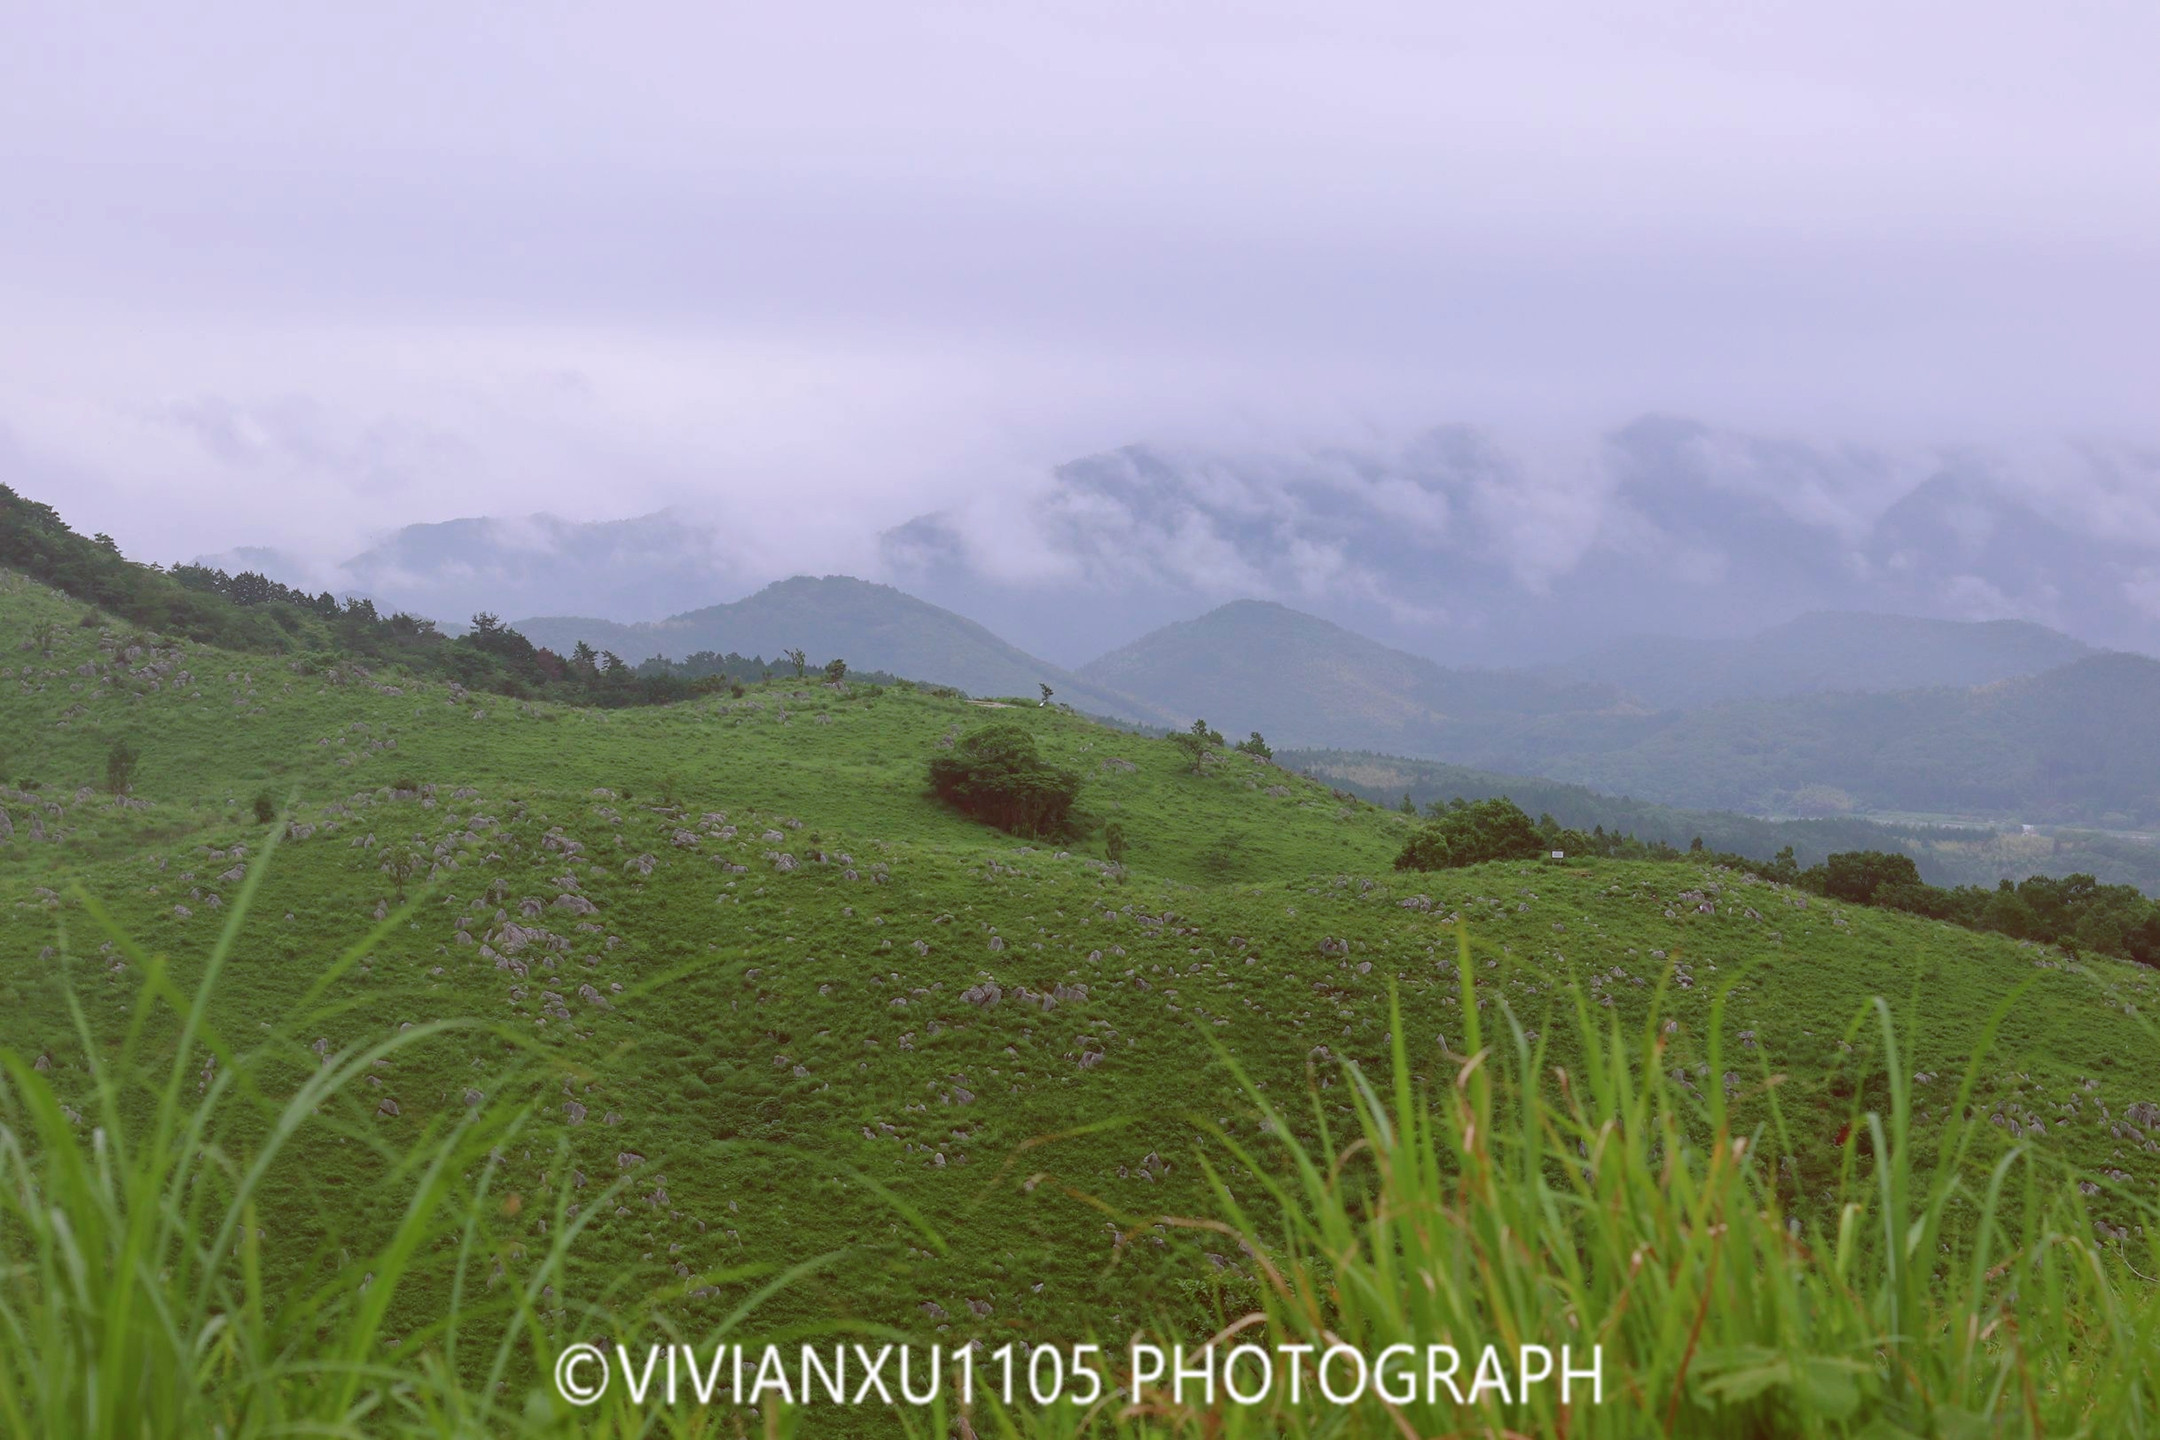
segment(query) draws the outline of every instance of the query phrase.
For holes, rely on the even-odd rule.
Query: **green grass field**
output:
[[[876,1326],[928,1343],[1112,1341],[1142,1329],[1200,1339],[1265,1303],[1265,1279],[1232,1238],[1170,1222],[1271,1203],[1264,1175],[1294,1176],[1286,1138],[1317,1149],[1372,1120],[1340,1062],[1386,1077],[1400,1041],[1405,1092],[1451,1093],[1478,1016],[1489,1039],[1512,1013],[1543,1052],[1529,1077],[1605,1063],[1585,1050],[1606,1023],[1660,1039],[1652,1069],[1699,1129],[1781,1136],[1763,1200],[1834,1232],[1853,1163],[1849,1124],[1907,1090],[1912,1133],[1899,1158],[1925,1172],[1957,1133],[1982,1171],[2018,1145],[2089,1185],[2094,1263],[2151,1265],[2146,1215],[2160,1180],[2160,1146],[2125,1118],[2160,1100],[2160,1055],[2148,1024],[2160,975],[1817,899],[1688,863],[1506,864],[1417,876],[1389,868],[1411,821],[1239,754],[1193,772],[1181,751],[1050,709],[791,680],[671,708],[569,711],[380,674],[317,673],[83,622],[83,606],[0,572],[0,776],[13,839],[0,844],[0,1043],[64,1105],[97,1121],[90,1057],[149,1054],[207,1096],[222,1068],[246,1077],[217,1144],[240,1157],[275,1131],[264,1110],[338,1057],[409,1036],[311,1107],[253,1197],[264,1294],[353,1295],[404,1222],[424,1154],[463,1144],[450,1187],[486,1223],[471,1293],[506,1293],[547,1267],[530,1315],[555,1344],[596,1330],[590,1309],[699,1336],[729,1318],[763,1338]],[[924,766],[940,744],[991,718],[1027,725],[1048,757],[1085,775],[1079,806],[1096,833],[1028,846],[946,811],[925,794]],[[454,1246],[423,1252],[383,1304],[377,1362],[440,1361]],[[217,975],[202,1037],[176,1058],[182,1010],[143,1005],[146,983],[194,988],[273,828],[282,835]],[[141,753],[130,796],[100,789],[115,739]],[[1868,1000],[1885,998],[1903,1049],[1893,1077]],[[1130,841],[1123,873],[1103,862],[1099,826],[1116,820]],[[1957,1085],[1970,1065],[1974,1127],[1962,1125]],[[252,801],[266,791],[286,818],[259,825]],[[149,1092],[128,1092],[116,1114],[148,1114]],[[1689,1410],[1719,1434],[1713,1396]],[[828,1422],[880,1434],[889,1417]]]

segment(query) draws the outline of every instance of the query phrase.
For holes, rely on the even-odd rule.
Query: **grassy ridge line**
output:
[[[638,710],[590,710],[462,692],[450,682],[392,672],[308,672],[278,660],[167,640],[127,660],[122,648],[136,636],[124,627],[82,628],[83,608],[38,586],[2,596],[16,637],[51,622],[53,650],[12,648],[0,695],[0,776],[36,782],[70,848],[24,848],[17,856],[63,865],[84,853],[121,853],[138,838],[238,820],[261,789],[307,795],[312,816],[329,800],[406,781],[494,792],[539,781],[560,792],[606,787],[647,802],[719,790],[758,808],[844,817],[852,830],[977,844],[985,832],[925,799],[924,763],[945,739],[997,716],[1037,727],[1047,755],[1089,776],[1082,808],[1092,824],[1120,818],[1133,837],[1135,869],[1191,880],[1334,866],[1384,866],[1403,822],[1338,799],[1327,788],[1239,756],[1188,782],[1169,749],[1052,709],[961,700],[925,692],[775,680],[742,697]],[[108,748],[125,738],[142,756],[129,808],[97,795]],[[1238,804],[1185,804],[1229,788]]]

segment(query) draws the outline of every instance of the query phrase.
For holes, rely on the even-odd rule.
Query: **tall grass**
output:
[[[1220,1214],[1178,1222],[1222,1232],[1257,1282],[1237,1340],[1357,1347],[1452,1344],[1473,1364],[1481,1346],[1603,1348],[1604,1403],[1561,1405],[1556,1385],[1476,1401],[1297,1405],[1121,1406],[956,1417],[958,1432],[1258,1435],[2149,1436],[2160,1430],[2160,1298],[2160,1222],[2133,1196],[2110,1198],[2138,1239],[2100,1241],[2076,1178],[2033,1147],[2005,1144],[1975,1116],[1951,1120],[1923,1170],[1896,1024],[1879,1000],[1861,1012],[1887,1078],[1887,1111],[1853,1110],[1830,1203],[1791,1194],[1778,1162],[1793,1151],[1767,1062],[1760,1073],[1768,1120],[1740,1131],[1718,1085],[1699,1101],[1669,1074],[1669,1040],[1654,1017],[1632,1032],[1573,998],[1571,1067],[1562,1068],[1495,994],[1482,996],[1466,943],[1459,964],[1463,1047],[1424,1083],[1397,1012],[1387,1089],[1347,1068],[1355,1127],[1338,1137],[1317,1092],[1306,1136],[1250,1086],[1274,1139],[1212,1172]],[[669,1331],[647,1296],[565,1300],[581,1220],[559,1191],[543,1253],[525,1257],[498,1228],[492,1153],[519,1135],[530,1115],[486,1108],[442,1121],[402,1148],[340,1115],[340,1099],[378,1059],[437,1041],[447,1024],[417,1026],[318,1060],[292,1027],[239,1048],[213,1024],[212,1005],[269,852],[263,854],[191,988],[77,897],[142,978],[119,1036],[101,1036],[69,994],[84,1067],[65,1092],[21,1056],[0,1052],[0,1426],[11,1436],[684,1435],[793,1432],[800,1416],[632,1405],[617,1386],[592,1410],[570,1411],[548,1389],[551,1359],[568,1340]],[[383,1210],[359,1253],[272,1254],[259,1219],[266,1178],[299,1161],[312,1127],[334,1127],[381,1157]],[[300,1010],[316,1005],[403,911],[322,972]],[[849,1424],[950,1434],[938,1413],[856,1417]],[[789,1278],[742,1272],[706,1280],[762,1283],[708,1346]],[[1722,996],[1704,1037],[1711,1074],[1722,1073]],[[1982,1037],[1950,1114],[1963,1117],[1989,1037]]]
[[[1338,1138],[1317,1095],[1305,1143],[1259,1089],[1250,1092],[1280,1144],[1235,1151],[1239,1164],[1214,1174],[1220,1217],[1180,1222],[1219,1230],[1242,1246],[1260,1298],[1216,1343],[1346,1343],[1371,1356],[1394,1344],[1458,1346],[1465,1397],[1479,1346],[1501,1347],[1514,1394],[1486,1389],[1475,1406],[1441,1402],[1182,1407],[1162,1398],[1095,1417],[1134,1433],[1196,1435],[1874,1436],[2150,1436],[2160,1429],[2160,1290],[2160,1232],[2149,1204],[2115,1195],[2136,1240],[2099,1239],[2075,1177],[2030,1146],[2004,1143],[1975,1113],[1949,1121],[1931,1168],[1916,1164],[1913,1108],[1890,1008],[1872,1000],[1857,1021],[1874,1034],[1889,1081],[1888,1113],[1853,1112],[1834,1204],[1788,1200],[1778,1161],[1792,1152],[1766,1062],[1769,1122],[1740,1133],[1717,1084],[1699,1102],[1668,1074],[1668,1041],[1654,1018],[1634,1034],[1573,1000],[1576,1065],[1563,1071],[1503,1003],[1486,1000],[1503,1033],[1485,1034],[1466,941],[1459,976],[1466,1053],[1450,1056],[1436,1094],[1420,1086],[1398,1011],[1388,1091],[1349,1068],[1356,1126]],[[1515,1391],[1521,1345],[1603,1347],[1604,1403],[1561,1405],[1557,1383]],[[1053,1411],[1001,1421],[1043,1435],[1076,1429],[1082,1417]],[[1720,995],[1707,1039],[1710,1074],[1722,1074]],[[1964,1116],[1981,1061],[1977,1052],[1950,1114]]]
[[[421,1024],[321,1058],[303,1048],[293,1025],[242,1050],[212,1024],[212,1002],[269,856],[267,849],[248,877],[192,988],[182,991],[162,957],[142,952],[85,896],[74,897],[142,979],[120,1036],[98,1036],[70,984],[66,988],[87,1079],[65,1083],[16,1053],[0,1051],[0,1434],[56,1440],[113,1437],[347,1435],[719,1434],[719,1415],[640,1410],[612,1392],[591,1410],[571,1411],[547,1387],[553,1355],[571,1339],[651,1333],[650,1315],[620,1325],[601,1297],[570,1305],[566,1262],[584,1221],[558,1191],[546,1249],[529,1257],[493,1226],[506,1198],[490,1193],[498,1155],[531,1118],[524,1112],[469,1111],[401,1147],[340,1116],[340,1099],[378,1060],[433,1042],[455,1023]],[[353,1254],[356,1231],[298,1257],[265,1244],[261,1209],[266,1177],[306,1161],[301,1138],[326,1128],[377,1151],[385,1176],[367,1247]],[[324,970],[298,1012],[301,1026],[334,982],[412,909],[406,906]],[[391,1317],[401,1296],[423,1322],[397,1335]],[[613,1203],[614,1186],[584,1205],[586,1217]],[[768,1416],[768,1434],[793,1429],[786,1417]],[[354,1219],[322,1215],[326,1228]]]

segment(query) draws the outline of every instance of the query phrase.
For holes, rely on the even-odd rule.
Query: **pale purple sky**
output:
[[[1652,408],[1773,431],[1922,443],[2088,435],[2152,439],[2160,367],[2160,5],[2140,3],[1544,3],[649,4],[99,5],[0,0],[0,475],[150,559],[259,542],[335,557],[394,524],[538,510],[596,520],[687,502],[718,512],[780,569],[868,567],[877,529],[990,490],[1026,491],[1059,459],[1131,440],[1301,445],[1463,420],[1493,424],[1564,458],[1580,436]]]

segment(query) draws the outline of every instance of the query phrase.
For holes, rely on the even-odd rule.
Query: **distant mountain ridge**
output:
[[[1814,611],[1749,638],[1693,640],[1667,636],[1622,636],[1561,664],[1540,667],[1534,672],[1557,680],[1580,680],[1613,685],[1652,709],[1688,709],[1724,701],[1839,691],[1885,691],[1949,686],[1968,687],[2042,672],[2096,653],[2093,647],[2045,626],[2018,620],[1958,621],[1859,612]]]
[[[794,577],[741,600],[638,625],[563,616],[513,621],[535,643],[566,653],[581,640],[631,661],[710,650],[774,656],[787,647],[985,695],[1033,696],[1042,682],[1079,710],[1180,728],[1198,717],[1235,736],[1256,728],[1278,747],[1369,751],[1586,785],[1667,805],[1761,815],[1936,814],[2129,828],[2160,824],[2160,660],[2092,649],[2066,636],[2021,622],[1946,622],[1846,613],[1811,616],[1742,642],[1643,640],[1542,672],[1448,668],[1271,601],[1239,601],[1164,627],[1070,672],[1027,654],[977,623],[892,588],[847,577]],[[1923,678],[1984,682],[1892,687],[1906,670]]]
[[[832,658],[930,683],[946,684],[979,696],[1037,696],[1039,684],[1051,684],[1057,699],[1085,712],[1144,722],[1169,721],[1156,707],[1026,654],[976,622],[886,586],[844,576],[799,576],[769,585],[744,599],[651,621],[628,624],[586,617],[539,616],[510,622],[532,642],[567,655],[580,640],[634,663],[658,654],[679,660],[699,651],[777,656],[787,648],[802,648],[819,665]]]
[[[1278,604],[1245,601],[1161,629],[1081,668],[1083,676],[1176,715],[1203,715],[1228,734],[1257,728],[1282,747],[1370,751],[1571,782],[1666,805],[1774,816],[1902,812],[2128,827],[2160,826],[2160,661],[2124,652],[2098,652],[2041,628],[1906,620],[1902,617],[1826,616],[1725,648],[1671,640],[1615,657],[1609,674],[1670,693],[1711,681],[1682,664],[1676,676],[1647,663],[1703,653],[1726,658],[1713,678],[1733,699],[1698,693],[1691,708],[1652,708],[1619,684],[1546,673],[1447,669]],[[1973,684],[1870,689],[1847,680],[1884,681],[1902,656],[1924,674],[1985,675],[2040,665],[2064,653],[2070,663]],[[1825,688],[1766,696],[1743,691],[1759,684],[1819,685]]]
[[[1272,742],[1300,746],[1384,749],[1391,747],[1468,744],[1531,717],[1601,710],[1626,704],[1612,686],[1552,680],[1516,670],[1453,670],[1273,602],[1246,600],[1223,605],[1193,620],[1174,623],[1082,666],[1079,674],[1102,686],[1137,697],[1172,715],[1203,717],[1227,730],[1261,729]]]

